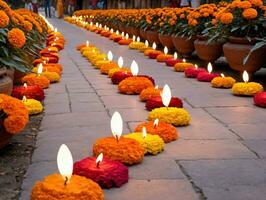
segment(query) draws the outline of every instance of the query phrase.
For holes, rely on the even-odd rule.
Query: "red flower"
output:
[[[257,106],[261,107],[266,108],[266,92],[260,92],[255,95],[253,101],[254,99],[254,104]]]
[[[151,111],[152,110],[156,108],[164,107],[162,100],[163,99],[159,96],[160,97],[153,97],[147,100],[146,105],[145,105],[147,110]],[[183,106],[182,100],[176,97],[172,97],[170,102],[169,107],[173,107],[182,108]]]
[[[24,97],[22,96],[26,96],[27,99],[34,99],[40,101],[42,101],[45,97],[43,89],[41,88],[37,85],[32,85],[34,86],[27,86],[27,88],[23,87],[25,86],[20,86],[14,87],[12,92],[12,96],[16,98],[21,99]]]

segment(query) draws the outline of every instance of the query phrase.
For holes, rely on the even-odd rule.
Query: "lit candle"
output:
[[[118,59],[118,65],[120,69],[123,67],[123,62],[124,64],[123,58],[120,56]]]
[[[197,78],[198,81],[209,82],[210,82],[216,77],[220,76],[220,75],[216,73],[212,73],[213,68],[211,64],[212,63],[208,63],[208,64],[207,68],[208,72],[202,72],[198,73]]]
[[[234,85],[236,81],[234,78],[230,77],[225,77],[225,76],[222,72],[220,77],[216,77],[213,79],[212,79],[211,83],[212,87],[217,88],[232,88],[233,84]]]
[[[113,59],[113,55],[111,51],[108,51],[108,52],[107,56],[109,61],[111,62]]]
[[[197,64],[195,64],[194,67],[189,68],[185,69],[185,76],[188,78],[196,78],[199,73],[202,72],[207,72],[206,69],[202,68],[199,68]]]
[[[248,71],[244,71],[242,77],[244,82],[235,83],[232,88],[232,92],[234,95],[247,96],[253,96],[257,94],[258,93],[263,91],[263,86],[261,84],[254,82],[249,82],[249,76],[247,72]]]
[[[168,55],[168,49],[165,45],[164,50],[164,54],[159,54],[156,58],[157,61],[160,62],[167,62],[165,61],[171,58],[173,58],[173,56],[172,55]]]
[[[41,182],[37,182],[32,189],[31,200],[52,199],[56,199],[63,196],[65,200],[66,199],[94,199],[103,200],[104,196],[103,192],[99,185],[91,180],[81,176],[76,175],[72,175],[73,169],[73,160],[72,155],[70,151],[67,146],[63,144],[60,146],[57,157],[57,163],[60,174],[55,174],[49,175]]]
[[[42,73],[43,69],[43,64],[41,62],[38,67],[38,70],[37,73],[39,77]]]
[[[174,57],[171,57],[165,60],[166,65],[171,67],[175,65],[177,63],[183,62],[182,61],[182,59],[178,59],[178,55],[176,51],[173,56]]]

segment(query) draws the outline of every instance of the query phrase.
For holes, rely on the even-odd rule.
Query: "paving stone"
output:
[[[129,108],[121,109],[123,108],[117,108],[115,109],[110,109],[110,113],[115,113],[113,112],[118,111],[121,115],[123,119],[123,121],[127,122],[142,121],[146,121],[148,115],[148,111],[147,111],[143,109]]]
[[[111,89],[107,90],[101,89],[103,90],[97,90],[97,94],[100,96],[121,96],[121,94],[119,93],[117,89],[112,89],[114,90]]]
[[[96,95],[98,94],[92,93],[79,93],[71,94],[70,92],[70,98],[71,102],[77,102],[75,103],[82,102],[100,102],[100,100],[98,96]]]
[[[256,158],[256,156],[243,145],[239,142],[235,140],[183,140],[181,139],[177,141],[170,143],[166,145],[165,150],[161,155],[164,156],[174,158],[180,160],[203,159],[221,159],[244,158]]]
[[[45,116],[45,117],[42,122],[41,125],[40,129],[43,130],[55,129],[69,127],[88,126],[93,125],[97,125],[104,124],[105,122],[110,120],[106,112],[82,112],[78,113],[70,113],[54,115]]]
[[[226,124],[257,124],[266,123],[265,112],[264,110],[260,108],[242,107],[230,107],[228,108],[207,108],[206,110],[212,114],[213,116],[221,121]]]
[[[153,180],[149,181],[143,180],[130,180],[127,184],[120,188],[116,189],[109,190],[105,190],[105,200],[112,200],[116,199],[123,200],[148,200],[146,199],[160,200],[164,199],[171,200],[183,199],[184,200],[194,200],[199,199],[193,190],[189,182],[182,180]]]
[[[255,200],[265,200],[266,194],[266,189],[265,191],[266,185],[265,183],[264,185],[252,186],[232,186],[225,188],[203,188],[203,189],[205,196],[207,196],[209,200]]]
[[[175,160],[168,158],[164,158],[156,159],[155,156],[145,156],[144,159],[141,164],[135,165],[129,168],[129,172],[130,178],[134,179],[143,180],[166,179],[185,179],[184,175],[175,161]]]
[[[68,94],[66,93],[62,93],[60,94],[52,94],[46,95],[45,102],[44,100],[45,104],[46,105],[55,104],[64,102],[65,103],[69,102]]]
[[[70,111],[70,109],[69,102],[64,101],[60,103],[52,103],[46,106],[45,107],[45,114],[51,115],[56,114],[69,113]]]
[[[145,104],[142,102],[140,102],[138,96],[126,96],[118,95],[120,96],[115,95],[117,96],[105,96],[101,97],[102,100],[106,107],[111,108],[134,108],[145,109]]]
[[[200,187],[206,187],[227,188],[233,186],[245,185],[250,186],[256,186],[265,185],[266,181],[265,177],[266,173],[266,160],[262,160],[250,159],[249,160],[243,159],[238,159],[234,160],[207,160],[185,161],[180,161],[181,164],[185,169],[188,174],[196,184]]]
[[[266,158],[266,140],[245,140],[243,143],[258,154],[261,157]]]
[[[70,94],[75,93],[73,94],[78,93],[94,93],[95,91],[91,88],[68,88],[68,90]]]
[[[238,135],[244,139],[256,139],[261,140],[261,139],[265,140],[266,138],[265,129],[266,131],[266,124],[264,123],[260,124],[231,124],[230,123],[229,128],[233,131]]]
[[[101,111],[105,111],[105,108],[103,104],[102,103],[88,102],[72,102],[71,105],[71,109],[73,113],[76,112],[88,112]]]

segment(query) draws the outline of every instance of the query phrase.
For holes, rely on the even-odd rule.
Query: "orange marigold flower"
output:
[[[24,26],[27,31],[31,31],[33,26],[32,23],[28,22],[30,21],[25,21],[24,24]]]
[[[26,38],[24,32],[18,28],[12,28],[9,32],[8,30],[8,35],[7,35],[9,43],[14,47],[17,48],[21,48],[25,45],[26,41]]]
[[[256,18],[258,14],[257,10],[253,8],[247,8],[249,9],[245,9],[242,14],[243,17],[249,20],[252,19]]]
[[[247,9],[247,8],[251,8],[252,6],[252,4],[248,1],[242,1],[240,5],[240,8]]]
[[[8,16],[4,11],[0,10],[0,28],[5,28],[9,23],[9,17]]]
[[[232,22],[233,18],[233,17],[232,13],[222,13],[220,17],[220,21],[224,24],[230,24]]]
[[[255,6],[262,6],[263,4],[262,0],[249,0],[250,3]]]

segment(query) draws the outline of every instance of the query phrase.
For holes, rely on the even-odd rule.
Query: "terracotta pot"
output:
[[[4,94],[11,95],[12,90],[13,86],[13,82],[9,76],[7,75],[6,68],[1,68],[0,71],[0,93]]]
[[[15,71],[12,67],[11,69],[7,69],[6,71],[8,76],[10,77],[13,82],[14,78],[14,71]]]
[[[158,45],[162,44],[161,43],[159,39],[159,35],[157,31],[153,31],[150,30],[146,31],[146,33],[147,39],[151,45],[152,44],[154,43],[154,42]]]
[[[184,57],[190,57],[194,50],[194,40],[197,38],[193,38],[189,39],[186,37],[176,36],[172,36],[172,41],[178,53],[182,55]]]
[[[213,62],[219,58],[222,55],[223,51],[223,42],[217,42],[209,43],[209,45],[207,40],[200,40],[198,39],[194,41],[194,46],[197,54],[200,59],[207,62]]]
[[[141,36],[140,33],[139,29],[132,27],[131,32],[132,30],[132,37],[134,34],[137,38],[139,36],[140,37]]]
[[[159,34],[159,39],[162,45],[165,46],[171,51],[174,47],[172,40],[171,35],[167,35]]]
[[[147,40],[146,31],[142,29],[140,29],[140,36],[145,40]]]
[[[249,53],[251,49],[254,45],[254,39],[252,42],[248,42],[245,38],[236,38],[230,37],[228,42],[223,45],[223,49],[224,55],[229,64],[231,68],[237,71],[242,72],[245,70],[251,74],[260,69],[266,61],[266,46],[263,47],[251,53],[248,60],[244,66],[243,62],[245,58]]]
[[[16,84],[21,83],[21,79],[26,75],[26,73],[18,71],[19,70],[15,70],[14,75],[14,83]]]
[[[12,135],[6,132],[3,126],[1,124],[0,129],[0,149],[4,148],[8,143],[9,145],[10,140],[12,137]]]

